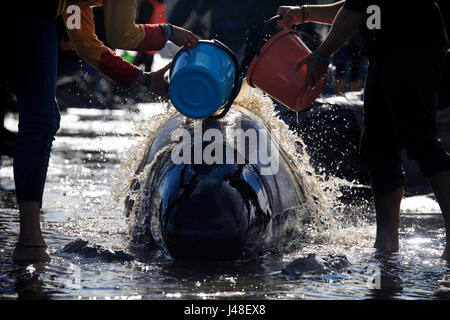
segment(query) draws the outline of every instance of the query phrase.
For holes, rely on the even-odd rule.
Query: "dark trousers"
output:
[[[418,162],[421,172],[428,178],[435,173],[450,169],[450,158],[441,145],[437,137],[436,114],[437,94],[445,60],[445,50],[436,48],[416,48],[412,49],[391,49],[371,61],[369,67],[366,82],[364,104],[364,128],[361,140],[361,157],[370,170],[373,190],[375,194],[387,194],[404,185],[404,176],[401,164],[401,150],[405,148],[409,158]]]
[[[19,127],[14,156],[14,174],[17,198],[18,202],[29,201],[37,201],[41,203],[43,194],[52,143],[55,135],[59,128],[60,117],[58,107],[55,98],[56,89],[57,57],[56,25],[53,20],[38,17],[20,16],[15,19],[10,27],[12,37],[9,42],[9,46],[12,50],[14,62],[12,70],[13,88],[17,98],[19,113]]]

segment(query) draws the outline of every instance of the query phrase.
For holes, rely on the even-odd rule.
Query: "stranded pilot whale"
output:
[[[179,114],[174,114],[159,127],[146,146],[146,152],[136,172],[142,179],[134,179],[130,186],[131,194],[138,194],[138,197],[128,196],[125,202],[126,214],[131,220],[132,248],[159,247],[176,259],[217,260],[235,260],[262,254],[268,250],[277,248],[296,234],[296,226],[307,214],[308,196],[300,176],[288,154],[273,139],[270,127],[250,110],[234,106],[225,118],[196,120],[187,118]]]
[[[340,185],[343,196],[339,199],[354,203],[371,198],[368,172],[359,157],[358,146],[363,123],[362,99],[360,93],[350,93],[340,97],[319,99],[308,109],[298,114],[275,105],[275,111],[280,120],[302,141],[303,147],[298,152],[311,166],[313,173],[304,175],[292,159],[292,155],[274,141],[272,135],[273,127],[266,124],[267,120],[246,108],[234,106],[224,119],[217,120],[213,119],[193,120],[175,113],[164,122],[152,136],[145,148],[145,154],[136,172],[140,179],[134,179],[130,185],[131,192],[126,201],[126,214],[132,221],[132,246],[138,248],[144,246],[161,247],[175,258],[232,260],[265,253],[269,248],[276,248],[295,235],[311,220],[317,200],[310,182],[322,174],[353,182],[348,191],[346,184]],[[405,190],[414,194],[422,184],[409,182]],[[415,171],[405,166],[408,179],[417,175]],[[406,165],[412,162],[404,159]]]

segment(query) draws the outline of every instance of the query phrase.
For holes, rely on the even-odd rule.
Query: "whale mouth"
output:
[[[201,260],[208,261],[232,261],[237,260],[243,257],[244,245],[244,241],[238,237],[229,236],[229,237],[224,236],[220,237],[215,236],[213,237],[189,237],[181,235],[172,238],[172,240],[166,244],[172,257],[177,260],[193,260],[197,261]]]
[[[186,165],[173,168],[180,173],[175,175],[172,170],[170,180],[166,180],[164,198],[171,199],[167,203],[165,209],[161,211],[160,222],[160,232],[163,245],[174,259],[189,260],[219,260],[226,261],[235,260],[245,257],[250,247],[254,245],[253,233],[256,224],[259,231],[259,237],[270,219],[271,212],[266,190],[257,173],[249,165],[220,165],[216,166],[198,165]]]

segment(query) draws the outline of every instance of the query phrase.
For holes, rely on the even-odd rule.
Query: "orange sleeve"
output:
[[[159,50],[163,48],[167,40],[164,27],[160,24],[136,24],[136,0],[104,0],[104,15],[106,34],[109,43],[114,47],[118,49],[141,51],[154,50]]]
[[[114,53],[115,52],[103,44],[98,38],[95,33],[94,15],[91,6],[94,1],[83,1],[76,4],[80,7],[81,19],[80,28],[70,28],[70,14],[67,13],[67,8],[73,1],[69,1],[63,13],[66,29],[72,44],[79,56],[93,67],[112,79],[112,80],[125,87],[129,87],[135,80],[139,72],[138,68]]]

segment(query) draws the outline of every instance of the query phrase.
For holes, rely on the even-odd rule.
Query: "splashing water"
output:
[[[272,138],[279,147],[281,155],[285,157],[295,177],[305,190],[306,203],[297,210],[309,214],[311,222],[308,228],[307,240],[313,243],[328,243],[351,244],[358,241],[372,231],[372,227],[364,227],[365,221],[365,215],[358,209],[343,205],[338,199],[343,193],[339,190],[343,186],[351,187],[353,184],[345,180],[334,177],[326,178],[324,174],[318,174],[311,165],[309,156],[306,152],[306,147],[301,138],[289,129],[288,125],[276,115],[272,100],[258,90],[245,88],[235,101],[232,108],[241,112],[250,112],[268,127]],[[114,177],[115,183],[112,190],[113,198],[116,202],[122,202],[128,196],[134,203],[130,216],[130,228],[134,225],[133,217],[136,210],[142,202],[143,188],[132,191],[130,187],[133,180],[137,180],[140,186],[145,186],[151,169],[157,162],[160,155],[164,153],[170,145],[159,151],[150,163],[146,164],[142,171],[136,174],[137,168],[141,163],[148,147],[160,127],[178,112],[173,108],[165,113],[155,115],[149,119],[135,125],[135,131],[138,136],[137,143],[124,153],[121,168]],[[197,120],[184,118],[185,124],[194,125]],[[306,227],[298,225],[300,221],[295,221],[298,229]],[[229,121],[227,116],[221,121]],[[358,215],[350,214],[350,210]]]
[[[194,266],[172,261],[157,253],[149,260],[120,263],[106,263],[94,258],[84,258],[78,255],[61,255],[57,252],[75,238],[91,240],[108,248],[125,249],[130,222],[123,215],[123,200],[129,193],[129,185],[150,141],[163,123],[175,115],[175,110],[164,111],[163,104],[148,104],[136,106],[140,114],[124,110],[71,109],[62,113],[63,123],[54,144],[47,180],[42,219],[45,238],[51,252],[52,260],[44,270],[19,269],[11,261],[12,250],[18,235],[18,216],[16,208],[8,207],[1,210],[0,219],[2,230],[0,240],[0,297],[10,299],[21,297],[64,299],[231,299],[356,299],[376,297],[408,299],[449,299],[449,269],[440,259],[445,241],[445,230],[437,203],[428,196],[407,198],[401,220],[399,253],[387,258],[379,258],[372,246],[375,227],[373,209],[348,206],[339,202],[340,187],[354,184],[317,174],[311,166],[302,141],[277,118],[271,100],[254,89],[238,98],[233,109],[252,114],[267,124],[272,137],[283,150],[283,154],[308,192],[308,201],[300,210],[308,211],[313,218],[304,245],[247,261],[240,261],[229,264],[219,263]],[[281,275],[281,270],[293,260],[313,252],[321,256],[336,253],[345,254],[352,264],[350,269],[323,276],[304,276],[301,281]],[[12,161],[3,159],[0,176],[3,187],[13,188]],[[17,128],[17,119],[7,117],[7,128]],[[233,121],[231,116],[220,121]],[[145,173],[140,176],[143,182],[146,177]],[[97,134],[100,127],[104,134]]]
[[[290,130],[287,124],[276,115],[272,100],[257,89],[250,89],[247,94],[240,95],[234,104],[240,107],[249,110],[265,122],[279,146],[287,155],[293,171],[300,176],[300,183],[304,186],[308,199],[306,206],[312,217],[311,233],[309,237],[312,243],[328,243],[351,244],[361,239],[361,231],[365,234],[371,227],[366,226],[365,214],[361,214],[361,208],[352,208],[341,203],[338,198],[343,195],[340,190],[343,186],[352,187],[354,183],[335,177],[326,178],[324,174],[318,174],[311,165],[310,158],[306,151],[306,145],[299,136]],[[359,215],[350,214],[350,210]]]

